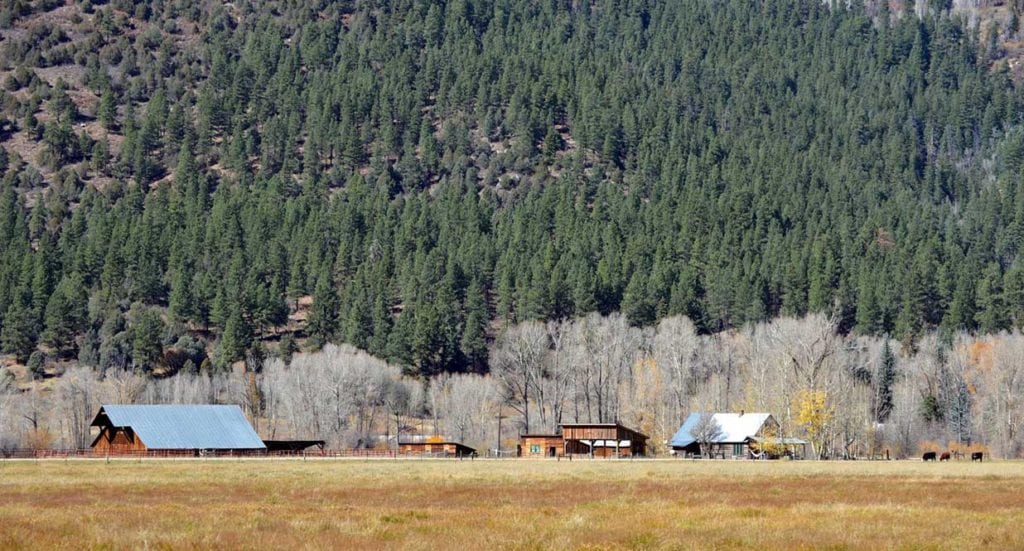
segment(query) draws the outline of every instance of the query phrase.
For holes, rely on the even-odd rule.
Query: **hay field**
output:
[[[1024,547],[1024,464],[999,462],[981,464],[900,462],[877,463],[622,461],[500,461],[354,460],[67,461],[0,461],[0,548],[165,548],[508,549],[587,548],[864,549],[979,548],[1008,549]]]

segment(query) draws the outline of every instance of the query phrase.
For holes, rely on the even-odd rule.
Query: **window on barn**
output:
[[[540,452],[540,445],[531,445],[530,448],[530,453],[533,454],[539,454]]]
[[[733,455],[736,456],[741,456],[743,453],[743,445],[741,444],[734,444],[733,447]]]

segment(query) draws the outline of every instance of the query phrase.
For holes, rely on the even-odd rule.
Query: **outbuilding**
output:
[[[308,449],[315,447],[320,451],[324,450],[326,442],[322,440],[262,440],[267,449],[267,453],[277,453],[282,454],[303,452]]]
[[[437,457],[473,457],[476,453],[475,449],[458,442],[449,441],[443,438],[435,437],[431,437],[419,441],[407,442],[399,442],[399,453],[409,455],[421,455]]]
[[[94,454],[101,455],[136,454],[160,454],[184,456],[195,456],[208,452],[216,454],[239,454],[246,455],[266,453],[266,447],[237,405],[103,405],[90,425],[100,429],[91,446]]]

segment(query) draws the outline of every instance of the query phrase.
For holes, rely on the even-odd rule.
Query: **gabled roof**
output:
[[[723,435],[714,443],[742,443],[751,438],[755,437],[767,420],[772,416],[768,413],[714,413],[713,418],[720,428]],[[691,413],[672,439],[670,443],[672,447],[677,448],[685,447],[696,442],[696,438],[692,433],[700,420],[702,413]]]
[[[247,420],[238,405],[103,405],[92,423],[92,426],[130,427],[147,448],[161,450],[186,449],[266,449],[264,444]]]

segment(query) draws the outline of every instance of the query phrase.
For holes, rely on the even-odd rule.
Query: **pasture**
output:
[[[330,460],[52,461],[0,461],[0,548],[284,548],[523,549],[620,548],[829,549],[1018,548],[1024,545],[1024,467],[1019,463],[826,462],[552,461]]]

